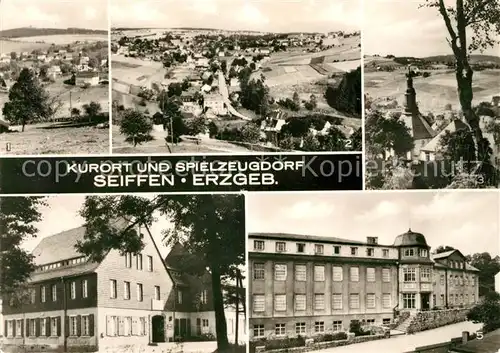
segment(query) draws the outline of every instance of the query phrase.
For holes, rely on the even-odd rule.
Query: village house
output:
[[[51,78],[51,79],[55,80],[59,77],[62,76],[62,72],[60,66],[56,65],[52,65],[54,66],[49,67],[47,71],[47,77]]]
[[[62,351],[104,351],[110,349],[125,350],[127,346],[144,347],[153,344],[172,341],[176,338],[186,340],[206,334],[215,335],[215,320],[210,277],[208,273],[196,276],[186,273],[179,258],[185,258],[186,253],[182,245],[176,243],[164,260],[148,226],[136,226],[145,246],[137,255],[111,250],[101,262],[93,262],[75,250],[75,244],[84,239],[85,227],[75,228],[43,239],[33,252],[36,269],[30,280],[27,302],[22,305],[14,305],[10,298],[4,298],[3,313],[4,337],[2,349],[9,352],[24,344],[33,350],[49,352]],[[113,226],[119,228],[127,227],[129,223],[123,220],[114,222]],[[245,318],[240,314],[240,333],[244,337]],[[226,318],[237,318],[229,306]],[[228,330],[234,330],[234,320]]]
[[[98,72],[88,71],[81,71],[76,73],[75,78],[76,79],[75,84],[77,86],[97,86],[99,83],[99,74]]]
[[[262,137],[268,141],[273,143],[276,145],[278,141],[278,136],[281,131],[282,127],[286,124],[286,114],[280,110],[275,110],[261,122],[261,129]]]
[[[227,110],[225,106],[223,96],[219,93],[211,93],[213,94],[208,94],[204,96],[203,108],[205,110],[209,108],[213,111],[214,114],[219,115],[225,115],[227,114]]]

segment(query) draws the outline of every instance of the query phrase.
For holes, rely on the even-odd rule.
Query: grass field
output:
[[[112,74],[114,79],[130,84],[142,86],[150,86],[152,82],[163,82],[166,71],[161,63],[150,61],[131,58],[120,55],[113,55],[111,59],[112,61]]]
[[[43,129],[50,124],[34,124],[32,125],[27,125],[24,132],[4,133],[0,135],[0,155],[55,154],[109,154],[109,129],[99,129],[92,127],[49,129]],[[13,129],[21,128],[13,126]]]
[[[443,110],[446,104],[451,104],[453,109],[458,109],[459,105],[454,72],[449,70],[430,70],[431,76],[427,78],[420,77],[414,78],[414,85],[420,110],[424,113],[432,112],[435,113]],[[405,69],[389,72],[365,72],[364,83],[365,81],[365,93],[376,100],[397,100],[400,105],[404,105],[404,95],[406,88],[406,84]],[[491,101],[492,96],[499,94],[500,70],[491,70],[487,71],[474,72],[473,85],[474,99],[472,104],[477,104],[482,101]]]
[[[54,35],[50,36],[39,36],[22,38],[18,38],[11,40],[0,39],[0,53],[21,52],[25,51],[30,52],[37,49],[43,50],[49,48],[52,44],[59,45],[63,45],[75,43],[76,41],[83,42],[92,42],[107,41],[108,37],[105,35]]]

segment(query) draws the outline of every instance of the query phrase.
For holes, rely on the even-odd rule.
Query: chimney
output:
[[[368,244],[372,244],[373,245],[378,244],[378,237],[367,237],[367,242]]]
[[[462,344],[466,344],[468,342],[469,336],[469,332],[467,331],[463,331],[462,334]]]

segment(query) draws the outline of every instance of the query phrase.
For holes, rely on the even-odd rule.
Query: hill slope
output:
[[[68,28],[64,29],[58,28],[44,28],[26,27],[21,28],[17,28],[4,30],[0,31],[0,38],[10,38],[33,37],[37,36],[58,35],[74,35],[78,34],[83,35],[93,34],[100,35],[106,35],[109,33],[105,30],[95,30],[80,28]]]

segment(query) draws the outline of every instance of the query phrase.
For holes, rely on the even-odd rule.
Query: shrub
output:
[[[334,341],[343,340],[347,339],[347,333],[343,332],[337,332],[339,333],[327,334],[317,336],[314,338],[314,342],[330,342]]]

